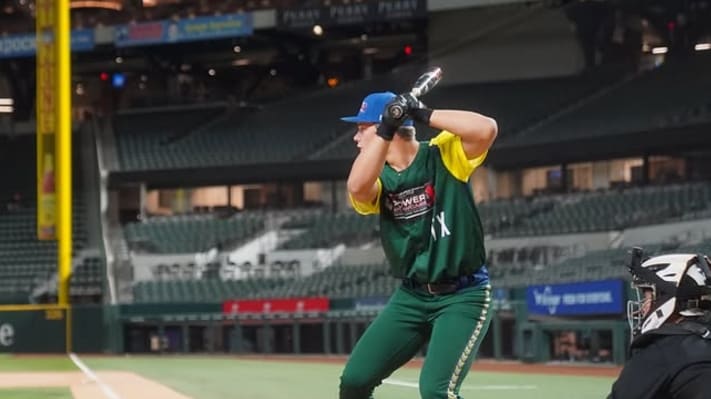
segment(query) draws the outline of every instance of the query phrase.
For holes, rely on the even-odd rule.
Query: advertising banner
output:
[[[162,44],[247,36],[253,34],[253,21],[251,12],[241,14],[231,14],[220,16],[198,17],[190,19],[172,20],[165,20],[126,25],[120,25],[115,27],[115,46],[120,47],[139,46],[157,44]]]
[[[31,54],[37,52],[36,75],[36,122],[37,204],[37,239],[42,240],[55,240],[56,234],[55,150],[56,114],[56,78],[57,74],[56,63],[56,48],[53,36],[54,26],[54,7],[51,0],[40,0],[37,5],[36,35],[26,35],[32,38]]]
[[[200,17],[188,20],[181,20],[176,23],[169,24],[167,33],[169,42],[180,42],[247,36],[253,33],[252,13],[245,13],[243,14],[233,14],[221,16],[205,17]]]
[[[327,312],[330,307],[329,299],[325,297],[311,297],[307,298],[271,299],[239,300],[223,301],[223,314],[242,314],[249,313],[253,314],[284,313],[320,313]]]
[[[120,25],[115,27],[115,43],[116,47],[136,46],[158,44],[165,42],[166,32],[166,21],[157,21],[126,25]]]
[[[365,311],[381,311],[385,307],[389,300],[389,297],[379,296],[373,297],[363,297],[355,299],[354,306],[354,310]]]
[[[623,280],[605,280],[600,281],[577,283],[528,286],[527,291],[527,303],[529,313],[541,315],[571,315],[621,314],[624,309]]]
[[[36,56],[37,48],[37,35],[30,33],[26,34],[22,34],[10,35],[0,38],[0,58],[15,58]],[[72,51],[91,51],[94,47],[94,34],[92,29],[82,29],[72,31],[71,36],[71,47]],[[50,30],[45,32],[45,41],[52,41],[51,25]],[[54,21],[47,21],[51,24]]]
[[[421,18],[425,17],[427,13],[427,6],[425,0],[381,0],[362,3],[357,3],[316,7],[302,7],[287,9],[278,9],[277,14],[277,26],[283,28],[309,28],[316,24],[324,26],[357,25],[369,22],[391,20]]]
[[[66,309],[53,309],[48,307],[47,309],[37,309],[33,310],[4,312],[0,313],[0,353],[63,353],[67,352],[66,343]]]

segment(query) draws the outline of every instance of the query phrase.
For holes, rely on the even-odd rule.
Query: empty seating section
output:
[[[217,302],[229,299],[310,297],[319,296],[326,296],[330,298],[347,298],[381,296],[389,296],[400,283],[400,280],[393,278],[388,275],[386,266],[381,264],[354,265],[335,265],[309,276],[301,278],[254,278],[239,280],[220,280],[216,279],[194,280],[150,281],[136,282],[133,288],[135,302]]]
[[[201,125],[210,121],[225,112],[225,108],[220,106],[212,106],[165,110],[154,110],[150,113],[142,112],[125,113],[117,115],[114,120],[114,129],[120,166],[122,170],[144,170],[187,167],[194,166],[190,162],[200,156],[211,156],[209,149],[191,147],[185,144],[188,140],[186,136]]]
[[[57,246],[55,241],[41,241],[37,240],[36,221],[36,207],[31,203],[26,203],[20,208],[0,213],[0,278],[0,301],[9,302],[26,302],[33,289],[50,279],[57,271]],[[74,238],[73,247],[75,251],[83,247],[86,242],[86,229],[82,222],[82,216],[83,208],[81,200],[77,197],[74,208],[73,230]]]
[[[254,296],[256,292],[269,289],[286,284],[289,280],[281,278],[258,278],[256,279],[232,280],[219,280],[215,279],[195,280],[149,281],[137,281],[133,287],[134,302],[148,303],[171,302],[175,303],[202,302],[219,302],[230,299],[241,298],[249,298]]]
[[[497,228],[494,221],[485,218],[487,205],[482,203],[482,217],[494,226],[493,234],[497,236],[518,236],[558,234],[614,230],[620,230],[629,227],[697,217],[711,208],[711,185],[707,183],[690,183],[660,186],[630,188],[620,191],[614,190],[592,193],[582,193],[551,197],[554,204],[544,212],[529,213],[530,217],[519,218],[518,222]],[[519,210],[510,213],[527,215],[524,209],[527,205],[519,205]]]
[[[225,219],[220,219],[213,216],[193,215],[188,215],[172,217],[159,217],[151,218],[143,222],[135,222],[127,224],[124,229],[126,240],[133,249],[147,252],[160,253],[190,253],[203,252],[218,246],[225,247],[235,245],[243,240],[253,236],[264,228],[264,220],[260,215],[239,215],[239,214]]]
[[[648,71],[641,76],[621,85],[615,89],[554,121],[526,133],[526,137],[518,140],[574,140],[579,137],[619,134],[629,132],[636,132],[711,121],[711,101],[708,94],[711,89],[711,77],[707,72],[711,67],[711,55],[697,54],[682,60],[672,60],[654,70]]]
[[[356,113],[361,100],[366,94],[388,87],[407,87],[420,70],[413,70],[354,84],[347,84],[332,90],[321,90],[256,108],[229,109],[226,113],[224,107],[186,107],[173,110],[157,110],[119,114],[115,119],[114,127],[122,170],[141,170],[187,168],[263,163],[279,163],[297,160],[351,158],[355,153],[352,143],[337,141],[354,128],[340,121],[339,117]],[[442,108],[454,107],[477,110],[497,118],[505,135],[510,135],[529,124],[540,120],[561,107],[589,94],[621,77],[620,71],[606,69],[571,77],[552,78],[445,86],[429,94],[427,100],[433,107]],[[337,144],[320,153],[329,143]],[[427,134],[423,132],[418,137],[426,138]]]
[[[338,116],[358,105],[360,94],[346,93],[345,98],[335,102],[328,93],[317,93],[307,97],[270,105],[261,110],[250,108],[232,109],[225,113],[210,109],[187,109],[161,112],[126,114],[116,117],[115,130],[122,170],[142,170],[188,168],[263,163],[280,163],[300,159],[304,159],[326,143],[343,133],[344,126],[339,123]],[[195,129],[209,122],[209,128]],[[332,120],[325,120],[329,115]],[[177,135],[178,139],[170,140]]]
[[[103,291],[103,281],[104,262],[102,258],[96,257],[88,257],[83,259],[82,263],[75,268],[71,277],[70,292],[71,296],[95,296],[100,295]]]
[[[2,136],[0,138],[0,168],[8,172],[3,175],[2,193],[0,195],[0,271],[0,303],[26,303],[34,288],[41,286],[56,274],[57,266],[57,246],[55,241],[38,241],[37,234],[36,163],[35,158],[36,137],[32,135]],[[87,231],[84,221],[85,213],[84,198],[80,195],[73,195],[73,248],[76,253],[87,244]],[[80,164],[81,151],[74,151],[74,164]],[[74,182],[81,181],[75,176]]]
[[[582,256],[568,259],[551,265],[527,265],[501,264],[490,267],[492,281],[498,286],[505,287],[522,287],[528,285],[563,283],[582,281],[589,281],[620,278],[628,280],[630,275],[626,267],[629,257],[629,248],[612,249],[589,252]],[[697,244],[691,245],[667,244],[650,244],[642,246],[646,255],[650,256],[668,253],[711,253],[711,238]]]
[[[358,246],[378,239],[376,232],[377,226],[377,217],[359,215],[353,212],[332,214],[327,213],[302,217],[296,217],[281,226],[285,229],[299,228],[305,230],[303,233],[287,241],[281,245],[281,249],[326,248],[343,243],[349,246]]]
[[[335,265],[303,278],[254,278],[238,280],[221,280],[215,279],[159,281],[137,281],[133,288],[134,302],[219,302],[230,299],[269,298],[287,298],[325,296],[333,299],[371,297],[388,297],[401,284],[400,280],[390,276],[386,264],[366,264],[362,265]],[[629,260],[628,247],[588,252],[582,256],[570,258],[550,265],[498,264],[489,267],[492,280],[497,287],[510,288],[530,285],[563,283],[612,279],[630,279],[625,263]],[[646,254],[651,255],[674,252],[681,253],[711,253],[711,238],[697,244],[682,246],[678,244],[652,244],[643,246]]]
[[[574,101],[578,100],[619,79],[623,74],[615,68],[610,68],[570,77],[548,78],[472,84],[442,87],[428,94],[426,102],[438,108],[472,109],[493,117],[497,120],[503,138],[509,137],[528,125],[536,122]]]
[[[554,201],[548,198],[535,198],[531,199],[523,198],[515,198],[508,200],[494,200],[478,204],[478,209],[485,233],[497,235],[498,232],[520,224],[523,220],[536,214],[550,210],[554,205]]]
[[[266,298],[324,296],[332,298],[347,298],[377,296],[389,296],[393,291],[397,280],[388,276],[386,266],[379,264],[372,264],[368,265],[336,265],[329,267],[322,271],[307,277],[293,280],[290,284],[283,285],[272,289],[257,292],[255,297]]]
[[[56,270],[56,242],[46,242],[14,240],[3,240],[0,244],[0,281],[0,299],[19,301],[14,303],[25,303],[33,289],[51,278]],[[0,225],[4,232],[8,232],[7,225]]]
[[[427,95],[424,102],[435,108],[472,109],[497,119],[500,133],[499,142],[508,139],[527,126],[541,120],[562,107],[591,94],[602,87],[621,79],[622,72],[615,68],[607,68],[577,76],[484,83],[452,85],[439,87]],[[353,158],[357,152],[354,144],[348,141],[335,146],[319,156],[320,159],[332,159]],[[429,133],[418,132],[418,139],[429,139]],[[442,85],[447,85],[443,80]]]

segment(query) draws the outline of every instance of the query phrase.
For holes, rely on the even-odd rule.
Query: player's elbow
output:
[[[483,137],[482,138],[486,141],[490,143],[494,141],[498,134],[498,125],[495,119],[488,117],[483,117],[481,133]]]
[[[355,178],[352,176],[347,179],[347,190],[351,197],[357,200],[362,200],[367,194],[369,190],[368,189],[369,187],[364,180]]]
[[[376,184],[372,182],[365,179],[357,179],[349,177],[347,184],[347,189],[351,198],[357,202],[364,203],[372,203],[377,196],[377,191],[378,189]]]

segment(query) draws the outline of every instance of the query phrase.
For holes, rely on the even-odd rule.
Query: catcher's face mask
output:
[[[637,297],[628,301],[627,315],[631,333],[633,338],[638,335],[660,327],[675,313],[684,316],[698,316],[702,314],[704,309],[708,309],[711,302],[711,271],[709,271],[709,260],[706,256],[691,254],[674,254],[658,256],[642,260],[641,251],[633,254],[633,259],[628,267],[633,278],[631,283]]]

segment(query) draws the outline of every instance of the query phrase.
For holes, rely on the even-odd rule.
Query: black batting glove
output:
[[[387,141],[391,141],[393,138],[395,133],[403,123],[407,116],[408,106],[406,100],[400,96],[397,96],[386,105],[381,116],[381,120],[375,133]]]
[[[428,125],[431,117],[433,110],[429,108],[421,101],[410,93],[404,93],[397,96],[402,97],[403,101],[407,104],[407,114],[413,119],[418,122]]]

